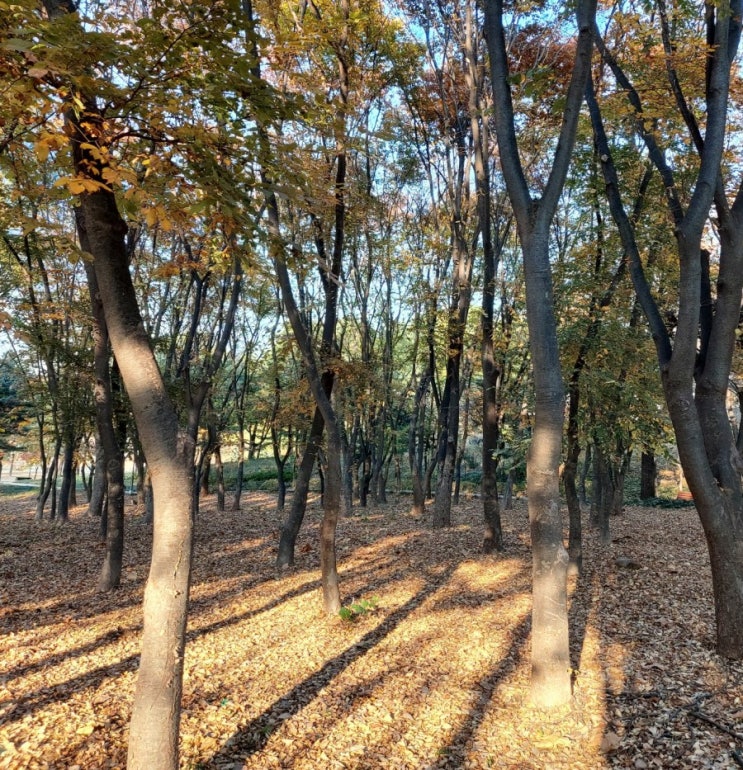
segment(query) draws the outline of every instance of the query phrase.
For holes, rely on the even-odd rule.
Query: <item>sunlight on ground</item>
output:
[[[310,506],[293,569],[275,569],[277,520],[271,496],[250,495],[240,513],[210,511],[199,520],[185,666],[182,729],[182,768],[389,770],[516,768],[587,770],[631,766],[650,750],[647,738],[632,737],[638,717],[626,714],[675,673],[656,647],[650,662],[646,648],[665,626],[678,639],[680,614],[645,626],[627,613],[646,606],[649,587],[657,582],[650,573],[617,574],[609,552],[597,550],[593,558],[608,574],[592,573],[569,585],[575,695],[570,707],[542,713],[529,705],[530,554],[522,544],[526,523],[523,509],[506,521],[507,551],[504,557],[480,555],[481,527],[477,503],[457,509],[455,527],[436,533],[392,507],[345,519],[339,528],[340,576],[344,601],[375,600],[353,623],[321,615],[317,505]],[[129,525],[122,589],[107,597],[92,590],[103,550],[91,547],[91,524],[78,511],[67,528],[35,528],[29,512],[3,517],[0,547],[0,623],[0,769],[9,770],[36,768],[123,768],[129,712],[139,652],[142,589],[148,566],[149,530],[135,517]],[[682,682],[670,690],[682,697],[700,687],[727,691],[740,673],[687,643]],[[689,624],[704,633],[707,621],[690,617]],[[667,589],[657,602],[675,602]]]

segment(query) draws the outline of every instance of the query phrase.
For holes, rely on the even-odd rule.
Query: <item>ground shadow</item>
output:
[[[338,656],[326,662],[319,671],[302,681],[264,710],[262,714],[240,728],[227,740],[222,748],[209,759],[208,766],[214,766],[236,755],[248,756],[261,750],[265,745],[280,715],[296,715],[317,697],[320,692],[340,673],[378,644],[401,624],[404,620],[434,594],[449,580],[458,565],[450,565],[440,573],[428,576],[427,584],[403,605],[391,613],[377,626]]]
[[[490,703],[496,691],[505,678],[516,671],[522,663],[527,652],[529,635],[531,627],[531,614],[527,613],[511,632],[511,645],[508,653],[501,658],[497,666],[479,680],[474,688],[471,688],[473,695],[477,694],[469,713],[453,736],[437,751],[443,759],[439,767],[461,768],[464,758],[461,752],[473,738],[483,721]]]

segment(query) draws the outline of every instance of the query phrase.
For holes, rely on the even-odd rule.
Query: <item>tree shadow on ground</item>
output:
[[[427,575],[426,585],[418,593],[389,615],[377,626],[339,655],[325,663],[319,671],[302,681],[264,710],[262,714],[238,729],[208,761],[208,766],[215,766],[231,757],[251,755],[261,750],[267,742],[273,728],[281,716],[296,715],[317,697],[321,691],[340,673],[378,644],[448,581],[458,565],[452,564],[440,573]]]
[[[471,691],[473,695],[473,704],[468,715],[462,722],[459,728],[447,742],[437,750],[442,759],[442,763],[436,766],[443,768],[449,767],[458,770],[464,765],[464,749],[475,736],[485,717],[489,705],[498,688],[508,676],[515,672],[522,664],[528,648],[528,642],[531,625],[531,615],[527,614],[512,630],[510,650],[501,658],[496,666],[479,680]]]

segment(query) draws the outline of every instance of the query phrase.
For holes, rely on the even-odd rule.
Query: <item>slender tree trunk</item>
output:
[[[641,456],[641,471],[640,500],[646,500],[656,498],[656,479],[657,469],[655,456],[651,451],[644,450]]]
[[[103,501],[105,495],[106,479],[106,471],[103,445],[99,435],[96,436],[96,454],[95,465],[92,477],[91,492],[88,510],[88,515],[96,518],[101,516]]]
[[[98,591],[112,591],[120,585],[124,543],[124,520],[125,498],[124,459],[120,444],[117,438],[114,422],[115,413],[109,362],[109,339],[102,302],[93,265],[87,261],[85,265],[93,318],[94,358],[95,381],[94,394],[96,413],[97,434],[102,451],[101,466],[105,471],[106,506],[105,527],[106,552],[98,582]],[[84,223],[78,216],[78,232],[83,250],[90,252],[90,247]]]
[[[41,522],[43,518],[43,514],[46,503],[55,487],[57,475],[57,470],[62,444],[62,440],[61,436],[56,436],[53,450],[44,475],[42,467],[41,490],[37,499],[37,503],[35,517],[35,522]],[[52,513],[51,518],[55,518],[53,514],[56,507],[52,506]]]
[[[563,386],[553,299],[549,236],[550,225],[563,189],[575,140],[585,87],[590,73],[596,0],[582,0],[575,5],[577,33],[571,79],[565,96],[560,133],[547,183],[538,198],[533,197],[521,162],[510,85],[502,0],[488,0],[485,4],[485,31],[490,57],[495,124],[501,165],[517,223],[524,264],[528,331],[535,390],[535,411],[532,437],[527,460],[527,488],[532,554],[532,700],[538,706],[551,707],[566,703],[571,695],[570,663],[567,608],[567,577],[568,555],[563,544],[559,489],[559,467],[561,455],[564,407]]]
[[[589,473],[592,473],[593,463],[593,445],[589,442],[585,448],[583,461],[580,467],[579,488],[579,492],[580,500],[582,505],[589,505],[589,500],[587,493],[587,484]]]
[[[71,428],[65,437],[62,467],[62,479],[59,497],[59,504],[56,518],[59,523],[67,523],[69,516],[70,489],[74,479],[73,474],[74,446],[74,436]]]
[[[425,492],[421,476],[421,464],[418,459],[423,455],[419,451],[422,440],[422,433],[419,428],[422,421],[422,413],[425,397],[432,378],[430,368],[422,376],[416,390],[411,421],[408,434],[408,461],[411,474],[412,495],[413,499],[411,514],[416,517],[422,516],[425,512]]]
[[[77,463],[73,461],[70,476],[71,481],[68,493],[68,510],[77,506],[77,483],[78,467]],[[74,444],[77,446],[80,440],[76,439]]]
[[[245,449],[245,442],[243,429],[241,425],[238,431],[238,461],[237,466],[235,491],[231,508],[232,511],[240,511],[241,499],[244,481]]]
[[[170,401],[145,334],[129,272],[124,241],[125,226],[118,213],[112,194],[102,191],[82,196],[81,213],[94,259],[93,263],[112,345],[131,403],[152,479],[155,504],[152,560],[145,593],[142,650],[130,726],[128,770],[175,770],[178,765],[178,734],[192,544],[193,443],[180,436],[176,413]]]
[[[277,566],[280,568],[293,565],[296,540],[302,524],[305,512],[308,493],[319,445],[321,441],[324,428],[324,421],[320,411],[317,407],[314,413],[312,425],[308,439],[295,480],[294,487],[290,509],[281,529],[277,559]]]
[[[581,449],[576,436],[571,441],[570,430],[568,430],[568,446],[562,476],[569,518],[569,529],[568,552],[571,568],[580,573],[582,569],[582,528],[581,505],[577,490],[576,481],[578,462]]]
[[[129,732],[128,770],[175,770],[178,766],[178,744],[186,622],[189,591],[192,545],[193,442],[181,435],[176,414],[148,340],[129,269],[125,238],[127,227],[118,210],[114,194],[106,188],[80,195],[80,222],[86,234],[111,344],[131,403],[141,441],[153,479],[155,503],[152,560],[144,598],[142,648]],[[85,178],[101,179],[105,170],[105,156],[94,149],[105,140],[107,128],[95,100],[83,93],[76,96],[82,106],[66,110],[75,173]],[[71,3],[60,4],[47,0],[47,9],[52,20],[75,10]]]
[[[217,497],[216,504],[217,511],[222,512],[225,510],[225,493],[224,468],[221,453],[221,448],[218,443],[214,451],[215,469],[215,474],[217,487],[216,496]]]

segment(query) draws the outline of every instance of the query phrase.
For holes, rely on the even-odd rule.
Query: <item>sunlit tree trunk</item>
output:
[[[488,0],[485,4],[485,32],[489,50],[494,104],[494,120],[504,178],[517,223],[523,257],[526,291],[527,316],[535,395],[535,410],[532,438],[527,461],[527,488],[532,554],[532,699],[536,705],[550,707],[565,703],[571,695],[566,583],[568,555],[563,544],[558,475],[562,446],[564,399],[553,298],[549,248],[549,230],[566,177],[575,140],[583,94],[590,71],[595,0],[583,0],[576,5],[577,37],[573,70],[564,102],[563,119],[548,181],[540,198],[533,198],[520,160],[515,117],[511,96],[502,0]]]

